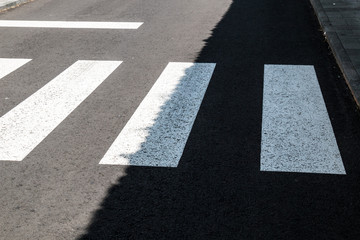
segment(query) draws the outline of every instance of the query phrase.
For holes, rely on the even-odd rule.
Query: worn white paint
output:
[[[21,161],[84,100],[122,63],[119,61],[78,61],[62,73],[6,114],[0,118],[0,160],[17,161]]]
[[[173,167],[177,167],[203,98],[215,67],[214,63],[175,63],[173,62],[168,64],[163,72],[141,103],[133,115],[109,149],[99,164],[131,165],[142,166]]]
[[[0,27],[10,27],[33,28],[62,28],[85,29],[138,29],[144,22],[103,22],[69,21],[32,21],[10,20],[0,20]]]
[[[28,62],[32,60],[30,59],[25,59],[7,58],[0,58],[0,79],[4,77],[22,66]]]
[[[346,174],[327,111],[321,92],[314,68],[313,66],[293,65],[265,65],[264,72],[263,118],[262,127],[261,156],[261,171],[297,172],[308,173]]]

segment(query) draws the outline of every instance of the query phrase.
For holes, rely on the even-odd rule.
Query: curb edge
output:
[[[310,0],[311,3],[319,22],[322,29],[325,37],[342,72],[349,88],[359,109],[360,107],[360,77],[356,71],[354,66],[351,61],[336,32],[332,31],[328,32],[331,28],[331,25],[328,17],[319,0]]]
[[[2,6],[0,6],[0,12],[2,12],[15,7],[19,5],[20,5],[33,1],[31,0],[17,0],[6,4]]]

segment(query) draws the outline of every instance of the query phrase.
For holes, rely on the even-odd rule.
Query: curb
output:
[[[0,12],[5,11],[11,8],[13,8],[17,6],[31,1],[32,0],[16,0],[11,2],[4,4],[6,5],[0,5]]]
[[[350,89],[357,105],[360,107],[360,77],[350,59],[342,43],[339,38],[337,33],[335,31],[331,31],[331,25],[328,17],[319,0],[310,0],[311,3],[314,9],[325,36],[329,44],[337,62],[345,78],[346,82]]]

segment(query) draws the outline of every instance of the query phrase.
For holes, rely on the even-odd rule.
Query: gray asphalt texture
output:
[[[12,58],[33,58],[31,62],[2,79],[0,83],[0,115],[4,114],[79,59],[93,60],[122,60],[122,65],[36,148],[21,162],[0,162],[0,239],[357,239],[360,235],[360,114],[324,37],[309,1],[269,0],[242,1],[238,0],[180,0],[104,0],[72,1],[38,0],[0,15],[0,19],[29,20],[110,21],[141,21],[145,23],[137,30],[93,30],[0,28],[0,56]],[[314,65],[346,170],[348,175],[333,175],[260,172],[260,157],[263,75],[264,64],[293,64]],[[169,61],[218,63],[178,167],[174,168],[132,167],[98,165],[100,160],[163,70]]]

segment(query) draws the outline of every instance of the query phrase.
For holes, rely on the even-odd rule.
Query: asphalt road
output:
[[[77,21],[144,22],[137,30],[26,28],[0,28],[0,58],[23,58],[32,60],[0,80],[0,116],[4,115],[79,60],[123,61],[99,86],[21,161],[0,161],[0,239],[356,239],[360,237],[360,115],[336,63],[321,32],[309,1],[269,0],[242,1],[218,0],[179,1],[171,0],[101,0],[75,1],[38,0],[1,14],[0,20]],[[264,66],[269,64],[314,66],[346,174],[330,174],[260,171],[264,78]],[[100,165],[100,161],[166,67],[169,62],[217,63],[214,71],[177,167],[154,167],[123,165]]]

